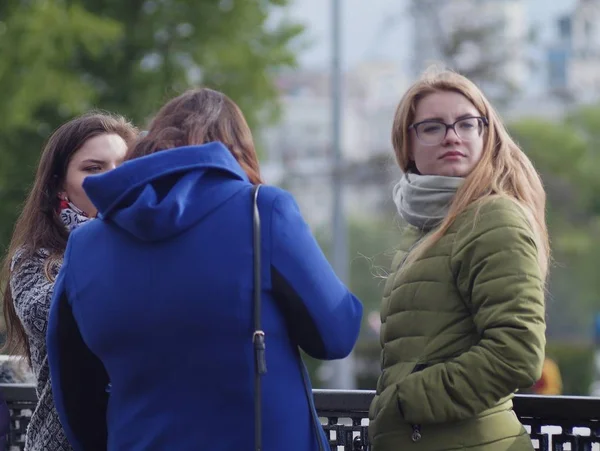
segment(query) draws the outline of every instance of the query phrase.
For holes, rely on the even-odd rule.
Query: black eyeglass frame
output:
[[[423,142],[418,133],[416,127],[422,124],[429,123],[442,125],[446,127],[446,129],[442,139],[441,138],[440,143],[444,140],[447,135],[449,130],[452,129],[460,138],[460,134],[455,129],[456,124],[465,120],[472,119],[476,119],[481,120],[484,127],[486,127],[490,124],[486,116],[469,116],[456,120],[453,124],[448,124],[442,121],[429,119],[412,124],[408,127],[408,130],[414,129],[417,139],[426,145],[438,145],[436,144],[427,144]]]

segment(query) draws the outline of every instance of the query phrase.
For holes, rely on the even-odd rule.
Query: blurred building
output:
[[[295,195],[306,218],[314,226],[321,226],[329,223],[332,206],[332,119],[328,72],[299,71],[282,74],[277,81],[281,92],[282,118],[276,125],[263,131],[261,138],[264,150],[263,172],[267,182],[285,187]],[[408,84],[408,78],[392,63],[379,61],[363,63],[345,74],[342,108],[342,127],[341,144],[344,157],[345,209],[350,216],[368,216],[377,214],[386,208],[385,204],[391,200],[391,188],[396,177],[391,142],[391,130],[395,109]]]
[[[594,102],[600,100],[600,0],[579,0],[571,13],[558,18],[556,25],[556,40],[548,50],[547,56],[548,70],[548,80],[550,91],[576,103],[587,102]]]

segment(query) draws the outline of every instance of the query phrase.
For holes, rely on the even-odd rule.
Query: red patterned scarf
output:
[[[66,200],[60,200],[59,212],[60,216],[68,231],[69,232],[86,223],[92,219],[85,212],[81,210],[72,203]]]

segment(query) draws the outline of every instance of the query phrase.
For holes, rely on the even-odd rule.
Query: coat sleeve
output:
[[[271,231],[271,275],[273,295],[284,314],[292,339],[310,356],[320,359],[338,359],[347,356],[352,350],[358,338],[362,317],[362,304],[337,277],[301,215],[295,200],[287,193],[283,192],[275,198],[273,205]]]
[[[448,422],[469,418],[493,406],[519,389],[531,386],[540,378],[544,358],[545,330],[544,284],[537,258],[538,254],[530,226],[518,206],[510,201],[501,199],[481,208],[475,227],[468,223],[457,235],[451,262],[461,295],[471,310],[475,327],[481,339],[470,350],[451,360],[433,365],[410,375],[398,385],[398,401],[406,420],[414,424]]]
[[[11,265],[10,287],[16,314],[19,318],[28,336],[43,338],[46,334],[49,309],[54,286],[54,282],[46,278],[45,267],[46,255],[36,253],[27,258],[23,257],[23,251],[18,251],[13,258]]]
[[[107,450],[107,434],[106,413],[108,398],[107,388],[109,380],[102,363],[91,351],[83,340],[78,324],[73,314],[74,292],[68,281],[70,277],[68,255],[71,244],[69,241],[64,263],[57,278],[51,303],[48,326],[47,339],[48,358],[55,405],[68,440],[76,451]]]

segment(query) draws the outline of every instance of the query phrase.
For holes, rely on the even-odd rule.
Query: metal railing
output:
[[[600,398],[561,396],[517,395],[514,400],[514,409],[521,421],[529,432],[535,449],[542,451],[556,451],[568,449],[572,451],[592,451],[592,445],[600,446]],[[329,435],[332,450],[357,451],[369,451],[369,444],[367,430],[368,409],[375,392],[369,391],[314,390],[315,404],[320,417],[327,420],[323,427]]]
[[[24,450],[26,429],[31,415],[37,403],[37,396],[35,390],[35,386],[30,384],[0,384],[0,389],[10,411],[11,421],[10,431],[6,439],[6,449],[9,451]]]
[[[542,451],[556,451],[568,449],[572,451],[589,451],[600,446],[600,398],[582,397],[517,395],[514,400],[514,410],[530,433],[535,449]],[[369,445],[367,429],[367,416],[370,403],[374,395],[373,391],[314,390],[315,404],[325,430],[328,435],[332,451],[369,451]],[[35,386],[27,384],[0,384],[0,389],[11,412],[11,429],[7,439],[9,451],[23,450],[26,428],[31,414],[36,404]]]

